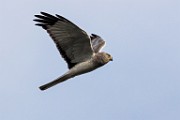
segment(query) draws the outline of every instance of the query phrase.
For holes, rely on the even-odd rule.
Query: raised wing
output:
[[[41,12],[42,15],[36,15],[34,16],[38,18],[33,21],[39,22],[36,25],[40,26],[46,30],[54,41],[60,53],[67,63],[69,68],[73,67],[77,63],[85,61],[91,58],[93,54],[94,53],[92,48],[90,39],[86,32],[81,29],[70,21],[63,17],[58,15],[54,16],[44,12]]]
[[[91,34],[90,38],[91,36],[91,42],[94,52],[97,53],[104,47],[105,43],[105,41],[99,36],[95,34]]]

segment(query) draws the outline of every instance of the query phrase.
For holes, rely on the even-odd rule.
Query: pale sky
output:
[[[74,1],[70,0],[40,0],[42,1],[24,0],[12,1],[9,0],[1,1],[0,8],[0,68],[0,120],[180,120],[180,0],[83,0],[78,0]],[[48,82],[58,77],[68,70],[66,64],[59,54],[53,42],[45,30],[34,25],[34,14],[38,14],[41,10],[49,13],[62,15],[76,24],[83,29],[89,34],[94,33],[99,35],[106,41],[106,45],[103,50],[109,53],[113,56],[114,61],[101,68],[89,73],[76,77],[43,92],[38,89],[39,86]]]

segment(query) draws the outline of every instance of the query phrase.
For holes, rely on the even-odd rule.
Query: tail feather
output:
[[[67,75],[64,75],[58,78],[53,81],[43,85],[38,88],[41,90],[45,90],[53,86],[57,85],[57,84],[62,82],[70,78],[71,78],[69,74],[65,74]]]

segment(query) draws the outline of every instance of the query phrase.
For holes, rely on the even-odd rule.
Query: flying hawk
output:
[[[47,31],[55,43],[61,55],[67,63],[69,70],[64,74],[53,81],[39,87],[41,90],[45,90],[53,86],[66,80],[76,76],[82,74],[89,72],[104,65],[113,60],[111,55],[107,53],[103,52],[99,52],[105,44],[105,41],[99,36],[95,34],[91,34],[91,36],[88,36],[88,34],[72,22],[61,16],[56,14],[55,16],[49,14],[41,11],[41,15],[35,15],[36,19],[33,20],[37,22],[36,26],[37,25],[40,26]]]

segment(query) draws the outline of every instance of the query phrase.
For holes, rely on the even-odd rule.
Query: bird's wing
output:
[[[33,20],[39,23],[35,24],[39,26],[40,26],[46,30],[54,41],[60,53],[67,63],[69,68],[73,67],[76,64],[87,60],[91,58],[94,52],[92,48],[91,41],[87,33],[70,21],[63,17],[59,15],[54,16],[44,12],[41,12],[41,15],[36,15],[34,16],[38,18]]]
[[[105,41],[99,36],[95,34],[91,34],[90,39],[91,37],[91,42],[94,52],[97,53],[105,46]]]

